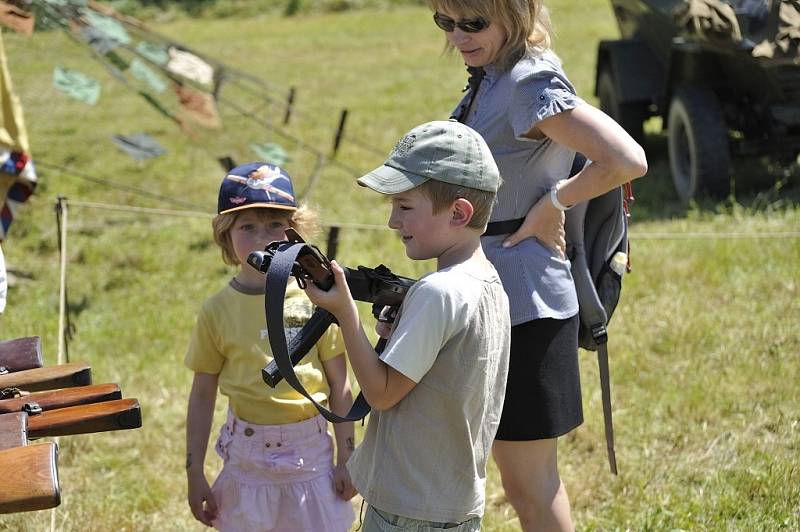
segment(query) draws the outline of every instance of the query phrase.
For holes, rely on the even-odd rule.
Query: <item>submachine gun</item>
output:
[[[332,422],[352,421],[361,419],[369,412],[369,406],[360,393],[350,412],[344,417],[334,414],[313,399],[296,377],[293,367],[305,356],[331,324],[335,322],[335,317],[325,309],[317,308],[301,331],[287,345],[283,322],[283,303],[288,277],[292,274],[301,288],[311,281],[323,290],[329,290],[335,282],[329,259],[316,247],[305,242],[296,231],[290,228],[286,232],[287,240],[270,243],[263,251],[251,252],[246,260],[250,265],[266,275],[266,288],[265,309],[269,340],[274,359],[262,371],[262,377],[269,386],[275,387],[283,378],[297,391],[312,401],[322,415]],[[399,307],[408,291],[416,280],[396,275],[383,265],[373,268],[359,266],[355,269],[343,268],[352,297],[356,300],[371,303],[373,315],[379,320],[386,321]],[[381,338],[375,348],[379,353],[382,349],[385,341]],[[389,312],[384,311],[384,307],[389,307]]]

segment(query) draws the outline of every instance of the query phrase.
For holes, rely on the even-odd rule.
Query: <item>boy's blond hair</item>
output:
[[[462,198],[470,202],[473,207],[473,215],[466,227],[478,229],[482,232],[486,229],[495,201],[496,193],[452,184],[433,179],[429,180],[416,187],[421,193],[431,201],[434,215],[450,207],[455,200]]]
[[[305,237],[310,237],[318,231],[318,215],[305,205],[301,205],[294,212],[283,209],[260,208],[254,207],[261,219],[269,215],[276,215],[285,216],[288,220],[288,225]],[[245,211],[241,210],[217,215],[212,221],[212,225],[214,241],[221,249],[222,257],[225,264],[235,266],[241,264],[235,254],[230,235],[230,231],[238,217]]]

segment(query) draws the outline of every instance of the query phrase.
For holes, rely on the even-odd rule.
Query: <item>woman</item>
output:
[[[448,47],[459,51],[471,73],[470,88],[456,109],[455,116],[482,134],[490,147],[504,180],[487,234],[481,239],[484,250],[499,272],[510,300],[512,331],[509,377],[503,414],[492,452],[500,471],[505,491],[525,530],[573,530],[569,500],[557,469],[557,439],[583,423],[578,362],[578,303],[568,261],[564,255],[564,211],[572,205],[593,198],[647,172],[644,151],[615,121],[578,97],[551,48],[549,17],[540,0],[428,0],[436,25],[445,32]],[[567,180],[577,152],[585,155],[590,162]]]

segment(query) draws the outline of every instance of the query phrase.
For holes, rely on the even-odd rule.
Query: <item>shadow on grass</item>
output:
[[[705,212],[710,213],[727,212],[732,206],[738,206],[752,212],[761,212],[779,209],[800,207],[800,166],[796,163],[782,164],[766,157],[737,157],[732,160],[732,193],[726,198],[713,198],[706,196],[699,196],[687,204],[681,201],[675,192],[671,176],[665,134],[648,134],[643,145],[647,154],[649,169],[646,176],[634,182],[634,195],[636,199],[632,211],[634,221],[654,221],[684,217],[690,212]]]

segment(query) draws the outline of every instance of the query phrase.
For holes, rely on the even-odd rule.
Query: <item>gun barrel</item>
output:
[[[0,375],[0,389],[7,388],[17,388],[28,391],[37,391],[57,389],[91,384],[91,368],[87,363],[78,362],[25,370],[7,374]]]
[[[121,399],[122,394],[118,384],[98,384],[33,393],[0,401],[0,414],[5,413],[22,411],[26,404],[34,403],[45,411],[54,409]]]
[[[247,260],[248,264],[250,265],[258,271],[265,273],[269,267],[270,259],[268,254],[262,251],[253,251],[248,255]]]
[[[130,429],[138,428],[142,425],[139,401],[135,399],[120,399],[106,402],[75,406],[48,411],[28,417],[28,435],[30,439],[49,436],[58,436]]]
[[[47,442],[0,451],[0,470],[4,472],[0,477],[0,514],[39,510],[57,507],[61,501],[57,467],[58,446],[52,442]]]

